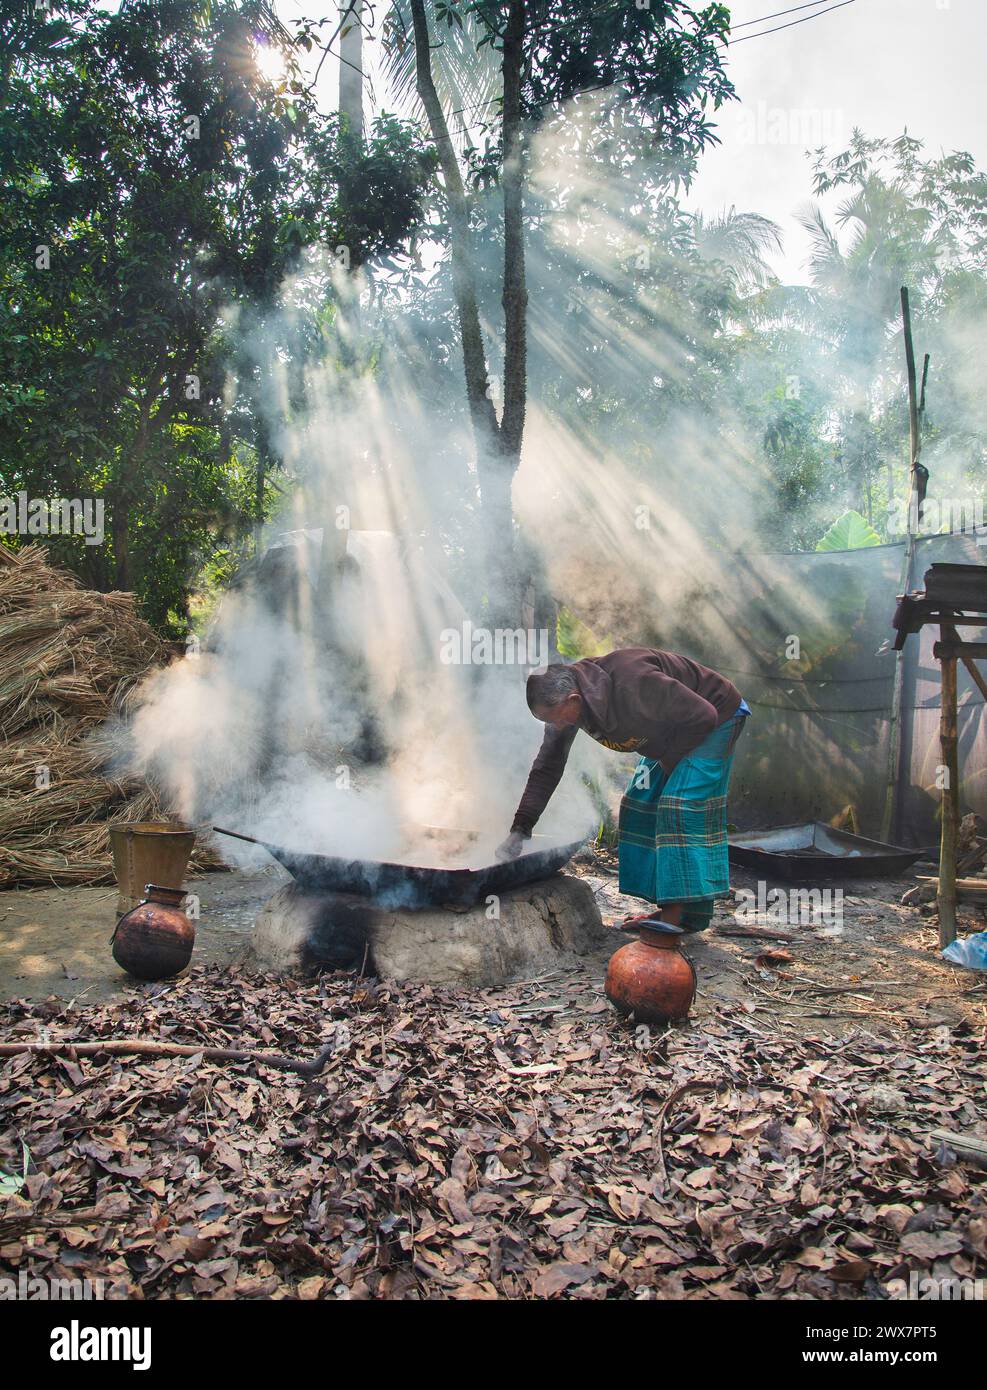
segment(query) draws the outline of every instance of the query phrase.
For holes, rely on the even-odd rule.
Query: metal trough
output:
[[[767,876],[792,880],[881,877],[898,875],[922,857],[923,851],[902,848],[835,829],[820,821],[728,836],[730,863],[761,872]]]
[[[384,907],[421,908],[446,904],[473,905],[491,894],[515,888],[549,877],[561,869],[581,846],[584,840],[562,843],[545,836],[532,836],[532,850],[514,860],[475,867],[446,868],[349,859],[296,852],[235,832],[213,826],[218,833],[261,845],[288,870],[299,886],[315,891],[363,896]]]

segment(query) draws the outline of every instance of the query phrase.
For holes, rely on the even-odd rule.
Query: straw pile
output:
[[[150,668],[168,661],[170,649],[137,614],[133,594],[85,591],[70,573],[49,565],[44,547],[32,546],[16,551],[0,548],[0,811],[0,888],[14,885],[99,883],[113,881],[108,822],[168,819],[153,791],[144,782],[108,776],[110,741],[102,727],[109,714],[126,712],[126,702]],[[49,787],[38,787],[38,768],[48,768]]]

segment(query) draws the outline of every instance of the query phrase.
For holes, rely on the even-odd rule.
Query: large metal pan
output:
[[[316,891],[352,894],[369,898],[382,907],[420,908],[446,904],[473,905],[490,894],[516,888],[548,877],[562,869],[583,843],[583,839],[565,843],[543,836],[533,835],[529,852],[516,859],[474,868],[445,868],[349,859],[296,852],[216,826],[212,828],[218,833],[261,845],[288,870],[300,887]]]
[[[896,876],[922,857],[923,851],[907,849],[872,840],[833,828],[820,821],[728,836],[730,862],[774,877],[792,880],[807,880]]]

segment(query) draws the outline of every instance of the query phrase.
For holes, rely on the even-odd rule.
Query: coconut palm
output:
[[[494,113],[502,94],[501,57],[471,12],[455,8],[439,0],[426,0],[425,7],[429,30],[436,38],[431,51],[432,75],[451,133],[461,147],[473,144],[473,136]],[[393,0],[382,27],[382,37],[385,54],[384,70],[390,93],[399,105],[423,114],[417,91],[412,18],[409,0]]]
[[[691,230],[695,250],[701,259],[719,263],[724,269],[735,290],[766,287],[774,278],[765,257],[768,252],[781,250],[781,233],[777,224],[759,214],[739,212],[732,205],[729,210],[712,217],[697,213],[691,215]]]

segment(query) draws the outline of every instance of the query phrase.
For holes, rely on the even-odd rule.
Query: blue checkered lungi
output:
[[[712,918],[714,900],[728,893],[727,799],[734,748],[750,709],[744,702],[737,714],[719,726],[667,775],[655,759],[641,758],[621,801],[619,819],[619,891],[657,903],[683,902],[682,927],[692,931],[704,929]]]

